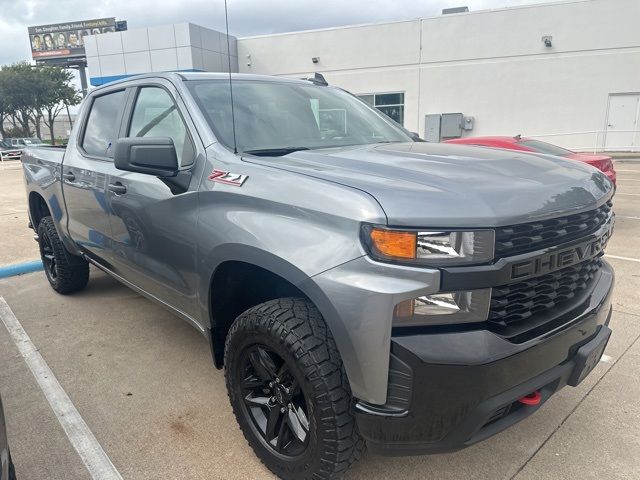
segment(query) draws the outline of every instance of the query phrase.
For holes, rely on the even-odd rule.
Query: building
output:
[[[91,86],[97,86],[133,75],[142,73],[172,71],[208,71],[212,72],[229,71],[229,57],[227,53],[227,37],[224,33],[189,23],[174,24],[87,36],[84,41]],[[231,72],[238,72],[237,39],[229,35],[229,49],[232,53],[231,58]]]
[[[428,138],[475,135],[532,135],[575,149],[640,150],[640,27],[640,2],[636,0],[574,0],[510,8],[450,14],[412,20],[231,39],[232,71],[299,77],[321,72],[330,83],[351,91],[389,115],[408,129]],[[95,49],[87,43],[90,73],[94,84],[141,71],[177,70],[228,71],[225,34],[189,24],[180,25],[142,29],[146,35],[136,30],[95,36]],[[94,77],[95,65],[99,65],[100,74]]]

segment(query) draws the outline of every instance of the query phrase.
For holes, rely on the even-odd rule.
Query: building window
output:
[[[359,95],[359,98],[388,116],[401,125],[403,125],[404,117],[404,93],[385,93],[383,94],[371,94]]]

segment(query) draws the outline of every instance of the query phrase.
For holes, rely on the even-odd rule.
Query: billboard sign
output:
[[[44,61],[48,59],[64,59],[85,56],[84,37],[88,35],[117,31],[115,18],[104,18],[91,20],[28,27],[33,60]]]

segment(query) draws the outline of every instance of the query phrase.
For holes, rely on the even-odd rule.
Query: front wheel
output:
[[[330,332],[318,310],[309,302],[303,299],[280,299],[267,302],[247,310],[236,319],[229,332],[225,348],[225,376],[228,392],[235,416],[249,444],[260,459],[272,472],[284,479],[333,479],[339,477],[364,452],[364,442],[358,433],[354,417],[351,412],[352,397],[340,356]]]

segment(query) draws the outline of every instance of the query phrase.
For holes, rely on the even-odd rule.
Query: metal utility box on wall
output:
[[[424,139],[429,142],[439,142],[441,139],[440,133],[441,133],[441,114],[429,114],[425,116]]]
[[[429,114],[425,116],[425,130],[424,139],[431,142],[438,142],[444,139],[458,138],[462,136],[463,131],[472,130],[474,125],[474,116],[465,116],[461,113],[445,113],[443,114]]]
[[[462,136],[463,113],[442,113],[441,130],[441,138],[443,139],[458,138]]]

